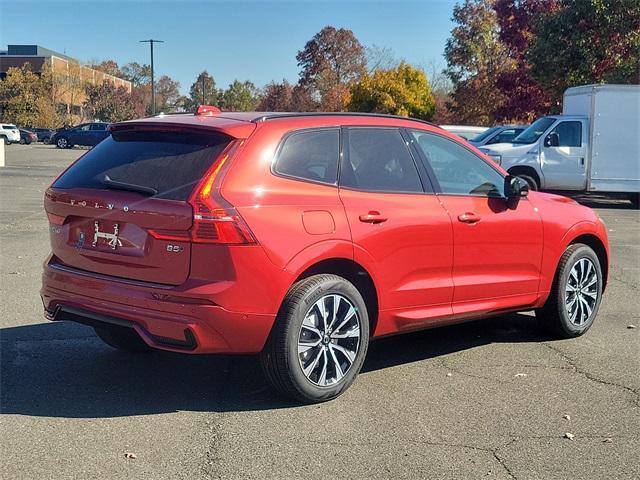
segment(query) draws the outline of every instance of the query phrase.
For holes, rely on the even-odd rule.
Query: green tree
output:
[[[0,82],[0,104],[2,108],[2,121],[26,127],[35,127],[54,128],[62,125],[62,120],[56,111],[55,106],[53,76],[46,66],[41,74],[36,74],[32,72],[28,63],[19,68],[13,67],[8,69],[6,78]]]
[[[93,118],[107,122],[114,122],[132,119],[136,117],[136,107],[134,99],[125,87],[116,87],[110,82],[105,82],[100,85],[91,85],[87,86],[86,91],[87,98],[84,105],[85,109]]]
[[[429,120],[433,117],[435,110],[435,100],[425,73],[421,70],[415,68],[402,61],[396,68],[387,70],[377,70],[371,75],[366,75],[351,87],[351,98],[347,108],[351,111],[372,112],[408,116],[421,119]]]
[[[124,79],[130,81],[134,87],[138,87],[149,84],[151,80],[151,69],[150,65],[146,64],[140,64],[136,62],[131,62],[126,64],[120,69]]]
[[[640,2],[636,0],[559,0],[560,8],[540,20],[537,30],[537,35],[527,56],[532,64],[532,74],[544,88],[553,93],[556,99],[561,99],[564,90],[572,86],[595,83],[640,83]]]
[[[238,111],[251,111],[255,109],[258,102],[257,95],[257,89],[253,83],[249,81],[241,82],[235,79],[224,92],[222,95],[222,104],[225,110]]]
[[[494,110],[501,105],[505,98],[496,85],[496,80],[500,74],[513,68],[513,63],[509,60],[508,52],[499,37],[499,31],[492,0],[465,0],[462,4],[458,4],[454,7],[452,20],[456,23],[445,46],[445,57],[448,65],[446,72],[453,85],[451,108],[457,121],[463,123],[486,125],[492,123]]]
[[[306,44],[304,48],[298,52],[296,58],[301,69],[299,85],[304,88],[318,104],[318,108],[328,111],[343,110],[344,92],[366,72],[366,59],[364,47],[360,43],[351,30],[326,26],[311,39]]]
[[[220,103],[220,92],[216,87],[216,83],[213,77],[205,70],[199,74],[195,82],[191,85],[189,93],[189,100],[185,106],[186,110],[192,110],[198,105],[202,104],[216,106]]]

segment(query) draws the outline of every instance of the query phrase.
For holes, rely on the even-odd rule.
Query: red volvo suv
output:
[[[607,280],[609,253],[606,229],[596,213],[565,197],[528,191],[525,183],[509,175],[473,147],[436,126],[418,120],[371,114],[296,114],[224,113],[202,106],[196,114],[171,115],[113,124],[110,136],[80,158],[53,183],[45,195],[52,251],[45,265],[41,293],[47,318],[91,324],[101,339],[117,349],[139,352],[153,348],[189,353],[259,353],[268,380],[281,392],[307,402],[327,401],[343,392],[359,373],[371,338],[475,319],[511,311],[534,310],[543,323],[564,338],[582,335],[593,324]]]

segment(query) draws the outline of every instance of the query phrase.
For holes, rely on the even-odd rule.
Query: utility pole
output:
[[[160,40],[148,39],[150,40],[143,40],[139,43],[150,43],[151,65],[151,93],[152,113],[155,117],[155,97],[154,74],[154,54],[153,56],[154,48],[154,43],[164,43],[164,41]]]

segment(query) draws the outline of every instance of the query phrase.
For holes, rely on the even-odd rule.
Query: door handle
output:
[[[585,165],[585,159],[586,158],[582,157],[580,159],[580,165],[583,166]]]
[[[457,217],[460,222],[472,224],[478,223],[481,219],[481,217],[480,217],[474,213],[470,212],[466,212],[462,214]]]
[[[379,212],[375,211],[369,211],[368,214],[364,215],[360,215],[359,218],[360,221],[366,223],[379,224],[384,222],[387,221],[387,218],[382,216]]]

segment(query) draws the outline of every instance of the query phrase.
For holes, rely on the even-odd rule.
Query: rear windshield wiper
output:
[[[105,175],[101,182],[104,185],[112,189],[131,191],[146,194],[151,196],[159,194],[157,190],[151,187],[112,180],[108,175]]]

